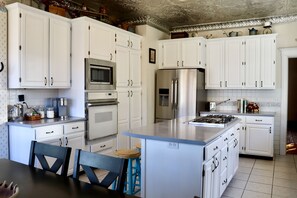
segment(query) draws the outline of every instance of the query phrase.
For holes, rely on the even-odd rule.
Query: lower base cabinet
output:
[[[58,146],[70,147],[72,148],[69,165],[68,174],[69,175],[73,173],[73,167],[75,151],[77,149],[85,149],[85,142],[84,138],[85,134],[85,122],[76,122],[46,126],[32,128],[28,127],[9,125],[9,159],[15,161],[25,164],[28,164],[31,145],[31,141],[36,140],[36,141]],[[48,158],[47,159],[50,166],[54,163],[54,159]],[[40,167],[37,159],[35,167]]]
[[[240,123],[234,127],[230,129],[221,136],[222,141],[216,141],[215,144],[211,143],[211,145],[205,147],[207,152],[209,146],[211,151],[215,150],[212,148],[219,148],[214,156],[204,164],[203,192],[203,198],[217,198],[221,197],[230,182],[235,174],[238,168],[239,160],[239,143],[238,139],[239,137]]]

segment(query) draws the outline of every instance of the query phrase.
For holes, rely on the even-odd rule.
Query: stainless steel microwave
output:
[[[112,90],[116,89],[116,63],[108,61],[90,58],[86,58],[85,61],[85,90]]]

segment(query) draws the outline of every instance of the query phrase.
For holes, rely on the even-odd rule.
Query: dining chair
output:
[[[75,153],[74,167],[73,176],[74,179],[79,179],[79,172],[81,166],[84,171],[91,184],[102,186],[108,188],[114,182],[116,182],[115,190],[120,192],[124,192],[125,181],[127,172],[128,160],[123,158],[110,156],[101,154],[93,153],[81,150],[82,149],[77,149]],[[95,172],[96,169],[108,171],[107,175],[100,181]]]
[[[50,171],[50,172],[57,173],[60,168],[61,168],[61,175],[63,176],[67,176],[70,157],[71,152],[71,148],[69,147],[64,147],[53,145],[42,143],[36,141],[32,141],[31,143],[31,147],[29,161],[29,166],[34,167],[35,161],[36,157],[37,158],[43,170]],[[49,160],[46,159],[46,157],[49,157],[54,158],[54,162],[51,167],[49,164]]]

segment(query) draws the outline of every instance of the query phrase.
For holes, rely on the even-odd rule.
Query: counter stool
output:
[[[128,159],[128,163],[127,176],[125,188],[125,193],[132,195],[133,195],[140,191],[141,187],[141,173],[140,158],[140,154],[139,150],[135,149],[121,149],[115,151],[115,155],[120,157]],[[135,187],[138,187],[138,189],[135,189]]]

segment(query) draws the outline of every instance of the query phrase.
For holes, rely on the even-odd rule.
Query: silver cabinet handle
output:
[[[261,87],[263,87],[263,81],[261,81]]]
[[[45,87],[47,84],[47,78],[45,76],[44,81]]]
[[[131,91],[131,98],[133,95],[133,91]]]
[[[262,122],[264,120],[261,120],[255,119],[256,122]]]
[[[255,81],[255,87],[257,87],[257,81]]]
[[[53,77],[51,77],[51,86],[53,86]]]
[[[101,145],[100,148],[102,148],[106,147],[106,145]]]
[[[182,61],[182,67],[184,67],[184,61]]]
[[[126,80],[128,81],[128,86],[130,86],[130,80]]]
[[[225,81],[225,87],[227,87],[227,81]]]
[[[50,134],[54,133],[54,131],[47,131],[46,134]]]
[[[220,87],[222,87],[222,81],[220,81]]]
[[[131,49],[133,46],[133,42],[131,40],[130,44],[131,42]]]
[[[130,42],[131,41],[127,40],[128,44],[127,46],[129,47],[130,46]]]
[[[72,127],[72,129],[78,129],[79,127],[77,125],[76,127]]]
[[[110,60],[112,60],[113,56],[112,57],[112,53],[110,53]]]
[[[128,91],[128,97],[130,97],[130,91]]]
[[[62,140],[63,139],[59,138],[60,144],[61,147],[62,145]]]
[[[214,151],[218,149],[218,146],[214,147],[216,148],[213,148]]]

